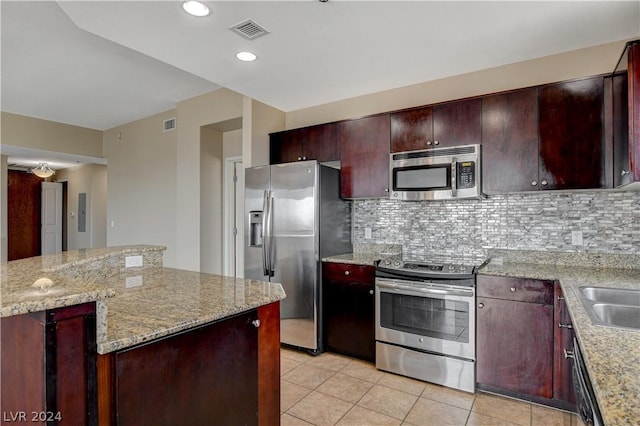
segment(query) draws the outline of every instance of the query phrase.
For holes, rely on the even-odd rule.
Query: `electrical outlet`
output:
[[[125,259],[125,267],[142,267],[143,265],[143,258],[140,254],[140,256],[126,256]]]
[[[571,235],[572,239],[572,245],[576,245],[579,246],[583,245],[583,236],[582,231],[572,231]]]
[[[372,237],[372,228],[368,227],[365,227],[365,239],[371,239]]]

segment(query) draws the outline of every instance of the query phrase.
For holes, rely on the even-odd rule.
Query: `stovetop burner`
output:
[[[473,276],[477,271],[478,267],[470,264],[446,263],[436,263],[406,262],[401,260],[383,259],[378,263],[377,270],[384,273],[385,272],[390,273],[396,276],[402,276],[424,278],[432,278],[451,279],[468,278]]]

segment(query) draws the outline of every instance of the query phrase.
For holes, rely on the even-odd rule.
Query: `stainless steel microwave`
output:
[[[390,154],[390,198],[400,200],[442,200],[464,198],[481,198],[481,164],[480,145],[465,145],[394,153]]]

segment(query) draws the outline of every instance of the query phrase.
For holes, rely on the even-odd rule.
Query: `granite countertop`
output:
[[[640,289],[640,257],[635,255],[623,256],[612,256],[607,264],[606,254],[599,259],[588,259],[587,263],[576,257],[572,267],[571,260],[559,256],[555,264],[530,263],[532,259],[536,259],[538,253],[525,253],[523,258],[495,262],[491,260],[478,274],[487,275],[556,280],[560,282],[578,340],[604,422],[606,426],[638,424],[640,420],[640,331],[592,324],[578,294],[580,286],[588,286]],[[586,266],[595,263],[596,267]]]
[[[115,289],[116,295],[105,302],[106,316],[103,334],[98,336],[98,353],[103,354],[185,330],[284,299],[286,297],[281,284],[194,272],[162,267],[121,273],[108,279],[104,284],[108,288]]]
[[[162,252],[166,247],[141,245],[72,251],[59,254],[12,261],[1,265],[1,316],[5,317],[92,302],[96,302],[97,344],[98,353],[103,354],[185,330],[284,299],[286,296],[280,284],[221,276],[162,267]],[[143,260],[143,266],[126,267],[126,257],[139,255]],[[33,287],[33,283],[43,277],[51,281],[43,288]]]

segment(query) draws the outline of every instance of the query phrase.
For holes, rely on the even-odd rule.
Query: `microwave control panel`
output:
[[[475,178],[475,161],[466,161],[464,162],[457,162],[457,187],[460,189],[468,188],[472,188],[476,185]]]

